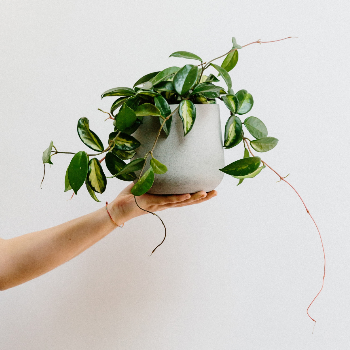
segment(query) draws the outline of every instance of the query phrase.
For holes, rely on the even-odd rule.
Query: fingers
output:
[[[208,200],[216,196],[217,194],[218,193],[214,190],[207,193],[203,191],[201,191],[191,195],[191,198],[188,199],[184,201],[176,203],[166,205],[167,208],[178,207],[186,206],[194,204],[198,204]]]
[[[172,204],[185,201],[190,199],[191,195],[190,194],[170,195],[155,195],[147,194],[147,200],[150,204],[155,205],[161,205]]]
[[[217,195],[217,193],[216,191],[212,191],[207,194],[207,195],[200,198],[199,199],[187,202],[179,203],[173,206],[177,207],[188,206],[188,205],[199,204],[201,203],[209,200]]]

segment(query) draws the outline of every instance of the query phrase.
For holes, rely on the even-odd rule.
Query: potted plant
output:
[[[234,91],[229,73],[237,64],[241,47],[232,37],[232,48],[226,53],[205,62],[197,55],[186,51],[173,52],[170,56],[194,60],[198,64],[187,64],[182,67],[172,66],[159,71],[147,74],[136,81],[132,88],[126,87],[115,87],[104,92],[101,97],[112,97],[116,98],[111,105],[110,112],[105,112],[114,123],[106,145],[100,139],[90,128],[88,118],[79,118],[77,125],[77,132],[82,142],[95,152],[62,152],[57,150],[52,141],[47,149],[43,152],[44,176],[46,163],[52,164],[51,157],[56,154],[64,153],[73,155],[66,172],[65,181],[65,191],[72,190],[75,195],[84,184],[93,199],[99,201],[96,194],[105,192],[107,184],[107,178],[101,164],[103,160],[112,178],[134,182],[131,192],[135,197],[135,202],[138,206],[136,197],[146,193],[165,194],[195,192],[201,190],[210,191],[218,185],[225,173],[237,179],[239,186],[246,179],[256,177],[266,166],[273,171],[296,192],[318,230],[315,222],[301,197],[294,187],[253,152],[266,152],[274,148],[278,142],[277,138],[269,136],[266,126],[259,118],[247,115],[252,109],[254,102],[252,95],[246,90]],[[225,166],[223,150],[235,147],[239,144],[243,145],[242,158]],[[222,101],[229,111],[229,116],[226,121],[224,134],[222,136],[218,101]],[[212,62],[224,58],[220,66]],[[307,309],[323,289],[323,282],[321,289]],[[263,43],[259,40],[253,43]],[[102,155],[101,160],[96,157]]]
[[[59,152],[52,143],[43,153],[43,162],[52,164],[51,156],[60,153],[70,153],[74,155],[67,169],[65,181],[65,191],[72,189],[76,195],[84,183],[93,199],[98,201],[96,193],[103,193],[107,185],[107,178],[101,164],[103,160],[112,176],[122,180],[136,182],[131,191],[136,197],[145,193],[167,194],[195,192],[201,190],[210,191],[220,183],[225,173],[237,178],[240,184],[247,178],[256,177],[265,166],[257,156],[250,156],[247,147],[248,143],[257,152],[267,152],[277,145],[278,139],[269,136],[266,126],[260,119],[251,116],[241,120],[242,116],[246,114],[252,109],[254,102],[252,95],[245,89],[234,93],[229,72],[235,67],[238,61],[240,47],[232,37],[232,47],[228,53],[206,62],[193,53],[182,51],[173,52],[170,57],[179,57],[198,61],[199,65],[187,64],[182,67],[173,66],[156,72],[150,73],[137,80],[132,88],[118,87],[107,90],[101,95],[102,99],[109,96],[118,97],[111,105],[108,119],[113,119],[113,129],[109,136],[107,148],[90,128],[88,118],[79,118],[77,125],[77,133],[84,144],[97,153],[89,154],[84,151],[76,152]],[[245,145],[243,158],[225,166],[223,150],[234,147],[241,143]],[[226,122],[225,131],[222,138],[218,100],[222,101],[229,111],[229,117]],[[224,56],[225,58],[220,66],[212,62]],[[253,139],[246,137],[244,128],[249,132]],[[104,157],[99,160],[95,157],[105,153]]]

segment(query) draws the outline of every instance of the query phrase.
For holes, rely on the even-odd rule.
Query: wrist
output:
[[[117,226],[122,227],[127,220],[126,219],[124,214],[123,216],[123,212],[119,204],[114,201],[110,203],[106,202],[106,206],[107,216],[108,214],[110,218],[113,223]]]

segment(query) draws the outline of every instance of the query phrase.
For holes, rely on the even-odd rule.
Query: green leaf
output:
[[[253,173],[259,167],[261,160],[259,157],[251,157],[247,158],[241,159],[231,163],[223,168],[219,170],[227,174],[234,176],[244,176]]]
[[[138,97],[139,95],[144,96],[148,96],[153,97],[158,95],[158,93],[153,91],[147,90],[142,90],[142,89],[137,92]]]
[[[123,103],[127,101],[129,97],[121,97],[119,98],[115,101],[114,102],[111,107],[110,109],[110,113],[114,116],[113,112],[119,108]]]
[[[121,108],[119,112],[115,117],[115,126],[118,130],[123,131],[127,128],[131,127],[135,122],[137,120],[137,116],[134,111],[125,104],[124,104]]]
[[[153,157],[152,158],[150,162],[150,166],[151,165],[153,169],[156,174],[163,174],[167,172],[167,170],[168,170],[166,166]]]
[[[240,179],[237,185],[237,186],[241,184],[244,180],[245,179]]]
[[[152,187],[154,180],[154,172],[151,166],[138,181],[131,189],[131,193],[136,196],[140,196],[144,194]]]
[[[234,49],[241,49],[242,47],[241,46],[237,44],[235,37],[232,37],[233,50]]]
[[[230,76],[227,71],[223,68],[215,64],[211,63],[210,65],[214,67],[220,74],[223,78],[229,90],[230,89],[232,88],[232,81]]]
[[[189,59],[193,59],[198,60],[202,62],[202,59],[198,56],[192,53],[185,51],[178,51],[173,53],[168,57],[177,57]]]
[[[179,105],[179,114],[182,120],[184,132],[184,136],[191,130],[195,121],[196,117],[196,109],[194,104],[189,100],[182,100]]]
[[[134,160],[124,166],[117,174],[117,175],[126,174],[140,170],[143,168],[145,161],[145,159],[143,158],[138,158]]]
[[[80,188],[84,183],[87,175],[88,169],[88,157],[86,152],[82,151],[80,151],[74,155],[68,167],[68,180],[75,194],[77,194],[77,193]]]
[[[165,98],[162,96],[160,95],[154,98],[155,105],[159,110],[163,118],[167,118],[171,113],[171,110],[169,105]],[[172,115],[165,123],[163,126],[163,129],[167,136],[168,134],[169,136],[171,125],[172,119]],[[163,124],[164,120],[161,118],[159,118],[161,125]]]
[[[178,71],[174,77],[173,82],[174,87],[178,94],[182,96],[188,93],[191,88],[195,85],[197,79],[198,71],[198,67],[194,65],[190,65],[188,64],[183,67]]]
[[[42,160],[44,164],[46,163],[53,164],[51,160],[51,153],[53,146],[53,141],[51,141],[49,146],[43,153]]]
[[[157,72],[150,73],[144,76],[137,81],[133,86],[134,87],[141,84],[149,81],[159,73],[159,71]]]
[[[201,95],[203,95],[205,98],[210,99],[214,99],[219,97],[220,95],[220,93],[218,92],[212,92],[208,91],[210,92],[202,92]]]
[[[239,117],[234,115],[231,115],[227,122],[225,126],[224,147],[227,149],[231,148],[237,145],[241,142],[243,137],[242,134],[242,125],[241,121]]]
[[[139,119],[137,119],[133,125],[125,129],[124,130],[123,132],[129,135],[133,134],[139,127],[142,123],[143,122]],[[115,128],[115,132],[116,131],[119,129]]]
[[[131,151],[139,147],[141,144],[139,141],[132,136],[125,133],[120,133],[120,134],[116,139],[118,132],[113,132],[109,134],[109,141],[110,143],[113,139],[115,144],[114,148],[125,151]]]
[[[244,148],[244,158],[249,158],[250,157],[249,150],[246,148]]]
[[[150,116],[160,116],[161,114],[160,110],[155,106],[152,104],[148,103],[144,103],[136,108],[135,112],[137,117]]]
[[[137,178],[135,173],[133,172],[128,173],[120,175],[116,175],[126,166],[126,164],[123,160],[119,159],[116,155],[109,151],[106,155],[105,162],[109,172],[117,178],[124,181],[132,181],[136,179]]]
[[[86,178],[85,182],[87,189],[90,195],[96,202],[100,202],[100,199],[99,201],[95,193],[89,184]]]
[[[244,124],[251,135],[257,139],[260,139],[268,136],[268,131],[264,123],[258,118],[252,116],[245,119]]]
[[[88,118],[83,117],[85,118],[80,118],[78,121],[77,128],[77,132],[82,142],[88,147],[96,151],[98,151],[103,152],[104,148],[103,144],[99,138],[89,127],[89,122]]]
[[[72,188],[69,182],[68,175],[68,167],[66,172],[65,179],[65,188],[64,192],[66,192],[72,189]]]
[[[209,83],[200,83],[194,88],[192,94],[207,92],[214,92],[218,94],[220,94],[220,92],[222,89],[222,88],[213,84]]]
[[[180,68],[175,66],[164,69],[160,72],[154,77],[149,81],[153,84],[153,86],[161,82],[166,80],[172,75],[176,73]]]
[[[206,82],[206,81],[208,78],[209,77],[203,74],[202,75],[198,83],[202,83]],[[200,71],[203,69],[201,68],[198,70]]]
[[[238,109],[238,105],[239,105],[237,97],[234,95],[226,95],[221,97],[226,106],[232,113],[236,113],[237,109]]]
[[[203,69],[203,67],[199,67],[197,71],[197,75],[196,82],[194,85],[194,86],[200,83],[201,81],[200,82],[201,78]]]
[[[88,170],[87,179],[90,186],[94,191],[102,194],[105,191],[107,183],[107,180],[100,163],[97,158],[93,158],[89,161],[88,166]]]
[[[249,152],[247,148],[244,148],[244,157],[242,158],[248,158],[250,157]],[[238,183],[237,186],[241,184],[244,180],[244,178],[240,178]]]
[[[265,168],[265,165],[264,165],[260,167],[253,172],[247,175],[243,176],[232,176],[238,179],[240,179],[240,181],[242,181],[247,178],[253,178],[258,175],[261,171],[261,170]]]
[[[133,158],[135,156],[136,152],[135,150],[129,151],[124,151],[113,148],[112,151],[112,153],[116,155],[119,158],[123,160],[127,160]],[[118,171],[119,173],[119,170]]]
[[[252,109],[254,102],[252,95],[245,90],[240,90],[234,95],[237,97],[238,101],[238,106],[237,113],[241,115],[247,113]]]
[[[135,96],[130,97],[129,96],[125,102],[125,105],[134,111],[138,106],[140,102],[141,98],[139,96],[135,95]]]
[[[155,91],[162,91],[171,92],[175,92],[175,89],[172,82],[170,81],[164,81],[159,83],[153,87]]]
[[[210,74],[203,82],[207,82],[208,83],[213,82],[217,82],[221,81],[213,74]]]
[[[265,137],[263,138],[251,141],[250,144],[254,150],[258,151],[259,152],[266,152],[272,149],[277,145],[278,141],[279,140],[273,137]]]
[[[236,50],[232,51],[230,51],[230,52],[225,58],[221,65],[221,67],[225,69],[228,72],[232,70],[236,65],[238,61],[238,51]]]
[[[197,103],[198,104],[210,104],[210,102],[207,98],[200,94],[193,96],[194,100],[193,102]]]
[[[250,154],[249,156],[249,152],[247,148],[244,148],[244,157],[242,158],[249,158]],[[238,183],[237,186],[241,184],[244,180],[244,178],[240,178]]]
[[[101,95],[101,98],[103,98],[107,96],[131,96],[135,95],[135,91],[133,89],[126,87],[116,87],[118,88],[113,88],[106,91]]]

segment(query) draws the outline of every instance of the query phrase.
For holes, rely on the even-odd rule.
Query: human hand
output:
[[[153,212],[164,210],[170,208],[180,207],[194,204],[198,204],[208,200],[216,196],[218,192],[214,190],[207,193],[205,191],[201,191],[191,194],[169,195],[160,195],[146,194],[136,197],[137,202],[141,208]],[[120,225],[131,219],[144,214],[147,214],[147,212],[138,208],[134,200],[134,196],[130,191],[134,184],[135,183],[131,183],[123,190],[120,193],[109,205],[109,209],[113,219]]]

